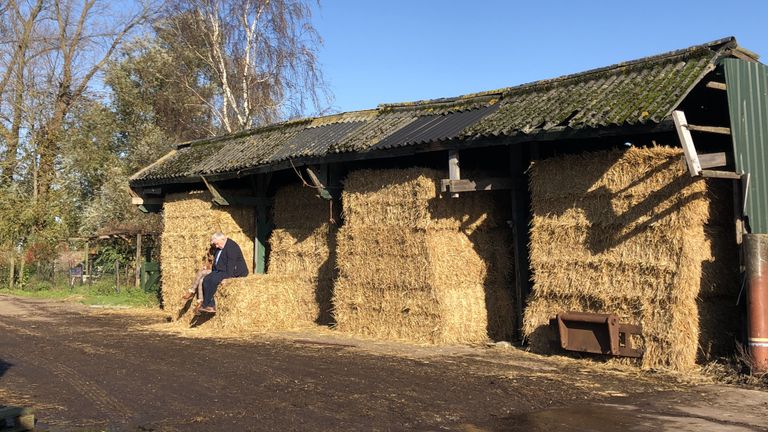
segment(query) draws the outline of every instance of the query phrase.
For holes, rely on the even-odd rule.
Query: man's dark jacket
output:
[[[238,244],[231,239],[227,239],[217,260],[214,254],[214,262],[211,273],[206,276],[203,280],[204,307],[211,307],[215,306],[214,296],[222,280],[229,278],[244,277],[248,275],[248,270],[241,250]]]
[[[244,277],[248,275],[248,270],[240,246],[233,240],[228,238],[219,256],[218,261],[215,260],[215,253],[214,258],[213,272],[219,272],[223,273],[223,278]]]

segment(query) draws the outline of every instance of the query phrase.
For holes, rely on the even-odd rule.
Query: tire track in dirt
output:
[[[5,335],[22,335],[37,338],[36,343],[32,344],[36,351],[36,366],[43,369],[59,379],[66,385],[76,390],[79,394],[87,399],[106,414],[127,418],[134,414],[128,407],[107,393],[96,384],[89,381],[81,374],[57,360],[54,356],[45,355],[51,350],[59,352],[55,339],[44,335],[38,332],[31,331],[20,326],[12,325],[0,319],[0,327],[10,331]],[[6,344],[3,348],[4,352],[11,353],[15,356],[21,358],[28,357],[32,352],[17,350]],[[23,338],[16,338],[24,342]]]
[[[100,356],[109,358],[118,355],[119,361],[116,366],[124,365],[126,369],[143,371],[146,376],[151,369],[153,375],[163,377],[178,375],[173,381],[186,379],[184,372],[179,372],[178,365],[155,362],[150,358],[120,355],[116,347],[109,344],[95,344],[71,340],[83,332],[75,331],[68,325],[57,325],[57,321],[67,323],[71,321],[69,316],[57,310],[45,310],[46,315],[57,315],[52,323],[44,323],[43,332],[32,331],[16,323],[9,323],[0,316],[0,329],[6,330],[6,334],[14,334],[16,338],[27,346],[34,346],[37,352],[33,353],[28,350],[19,350],[13,353],[17,358],[34,358],[33,364],[56,377],[62,384],[68,386],[91,402],[108,418],[112,418],[123,424],[128,420],[141,423],[141,419],[150,408],[143,403],[137,392],[128,387],[120,394],[129,397],[128,405],[113,397],[97,384],[88,382],[87,377],[69,367],[62,365],[58,359],[65,353],[76,351],[94,361]],[[174,396],[164,398],[163,407],[171,412],[185,412],[188,408],[188,396],[179,392],[171,392]],[[100,336],[107,338],[103,341],[111,341],[110,337],[125,337],[126,330],[106,326],[99,328]],[[214,392],[214,388],[205,383],[197,384],[203,394]],[[29,345],[29,338],[35,338]],[[11,350],[4,349],[9,355]],[[40,361],[44,359],[51,361]]]

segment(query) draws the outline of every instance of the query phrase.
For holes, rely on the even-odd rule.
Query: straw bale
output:
[[[721,209],[728,195],[720,186],[708,181],[691,179],[682,163],[680,149],[652,147],[557,157],[539,162],[531,169],[532,217],[530,255],[534,286],[524,317],[524,334],[530,341],[533,350],[550,353],[554,336],[547,324],[558,312],[575,311],[617,314],[623,322],[642,324],[643,336],[640,345],[645,348],[642,367],[661,367],[684,370],[694,366],[706,326],[712,326],[714,314],[700,315],[702,299],[733,296],[736,280],[729,268],[733,263],[734,243],[728,232],[728,212]],[[710,347],[718,344],[711,339],[704,342]]]
[[[426,343],[464,343],[481,342],[490,338],[509,339],[512,330],[513,311],[509,280],[512,263],[508,230],[498,228],[504,225],[503,207],[509,202],[495,193],[464,194],[460,199],[443,198],[438,193],[438,181],[442,174],[437,171],[415,168],[402,170],[361,170],[350,173],[345,182],[342,206],[346,224],[338,231],[337,264],[339,274],[334,287],[334,314],[339,330],[377,338],[407,340]]]
[[[328,223],[330,218],[330,202],[318,197],[317,190],[298,184],[290,184],[282,187],[275,192],[274,202],[272,211],[275,226],[283,229],[300,228],[314,228]]]
[[[242,334],[275,330],[290,330],[312,326],[319,313],[317,301],[315,301],[313,283],[301,277],[286,275],[257,274],[242,278],[227,279],[217,291],[217,314],[210,322],[212,327],[231,333]]]
[[[439,171],[420,168],[409,169],[373,170],[361,170],[350,172],[346,180],[343,197],[343,213],[345,225],[360,226],[401,226],[411,228],[438,230],[460,230],[471,232],[477,229],[493,229],[505,224],[503,209],[508,194],[502,194],[495,192],[463,194],[460,199],[442,199],[439,190],[439,179],[445,176]]]
[[[210,192],[204,191],[189,192],[170,194],[165,197],[163,209],[164,229],[161,238],[161,247],[160,256],[162,272],[161,276],[163,303],[166,310],[176,312],[183,306],[181,297],[185,290],[191,287],[195,273],[200,269],[202,258],[210,246],[210,235],[216,231],[221,231],[240,245],[250,272],[253,263],[249,257],[253,256],[254,212],[252,208],[235,206],[220,207],[212,204]]]
[[[315,189],[290,184],[281,188],[275,194],[273,215],[276,226],[269,239],[270,249],[267,273],[276,276],[289,276],[301,279],[304,283],[295,285],[296,289],[307,290],[302,296],[314,296],[317,314],[312,318],[319,324],[332,324],[331,302],[335,269],[336,226],[330,223],[330,202],[318,197]]]

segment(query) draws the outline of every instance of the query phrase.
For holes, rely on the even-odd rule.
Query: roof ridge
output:
[[[585,78],[589,76],[613,70],[645,64],[652,62],[661,62],[661,61],[692,56],[702,51],[710,51],[714,54],[720,54],[726,50],[738,48],[738,44],[734,36],[723,38],[706,43],[685,48],[626,61],[610,65],[570,74],[563,75],[558,77],[535,81],[505,88],[498,90],[505,94],[514,91],[532,89],[536,89],[580,78]]]

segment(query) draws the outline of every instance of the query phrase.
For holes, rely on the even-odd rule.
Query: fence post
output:
[[[135,265],[135,287],[138,288],[140,287],[140,279],[141,281],[140,275],[141,271],[142,251],[142,233],[138,233],[136,236],[136,242]]]

